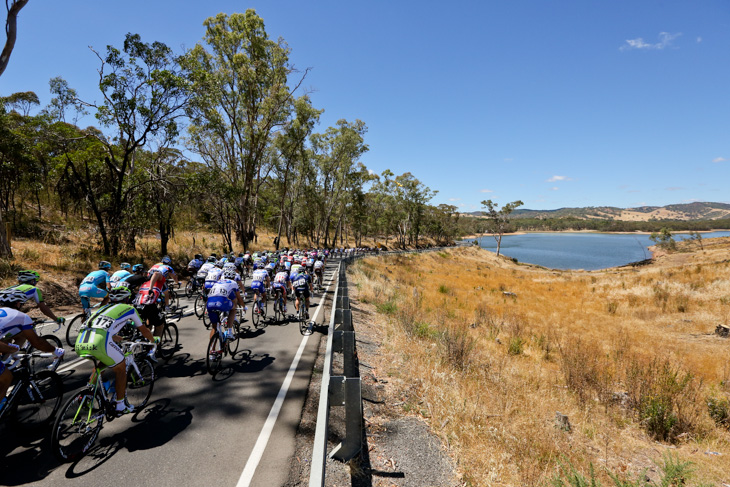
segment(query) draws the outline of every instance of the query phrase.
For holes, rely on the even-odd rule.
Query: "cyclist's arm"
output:
[[[35,330],[30,329],[21,331],[20,334],[28,340],[33,347],[43,352],[54,352],[56,349],[56,347],[52,345],[44,339],[40,337],[36,334]]]
[[[12,346],[2,341],[0,341],[0,354],[4,354],[13,353],[17,352],[18,350],[17,346]]]
[[[237,289],[235,293],[237,303],[239,307],[244,307],[245,305],[240,293]]]
[[[50,308],[45,302],[42,301],[38,303],[38,306],[42,313],[55,321],[57,318],[56,316]]]

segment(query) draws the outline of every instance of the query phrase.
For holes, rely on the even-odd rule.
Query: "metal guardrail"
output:
[[[325,487],[325,477],[330,407],[345,407],[345,439],[330,452],[329,457],[345,462],[349,461],[360,452],[362,445],[363,418],[362,407],[361,382],[356,357],[356,342],[349,300],[345,269],[357,258],[368,256],[376,256],[426,252],[443,250],[445,246],[411,251],[397,251],[357,253],[342,258],[337,269],[338,277],[330,318],[315,433],[309,483],[309,487]],[[343,375],[332,375],[333,352],[343,353]]]

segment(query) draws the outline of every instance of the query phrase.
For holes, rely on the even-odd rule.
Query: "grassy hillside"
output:
[[[422,416],[457,461],[466,485],[542,485],[557,477],[561,463],[587,476],[592,466],[603,485],[613,485],[609,473],[644,486],[637,479],[643,474],[658,482],[664,472],[682,464],[695,473],[676,485],[719,485],[730,480],[730,354],[730,341],[713,334],[716,325],[730,321],[730,239],[706,239],[704,249],[666,255],[648,267],[595,272],[546,270],[514,263],[474,247],[430,254],[364,259],[350,270],[359,308],[372,311],[388,352],[376,366],[375,376],[391,376],[388,386],[403,398],[401,413]],[[555,422],[557,411],[569,418],[570,430],[561,429]]]

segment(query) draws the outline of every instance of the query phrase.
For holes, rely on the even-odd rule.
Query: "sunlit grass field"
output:
[[[730,321],[730,239],[704,240],[704,250],[688,246],[648,266],[600,271],[554,271],[519,264],[477,248],[363,259],[350,268],[349,281],[358,289],[350,294],[365,306],[372,306],[377,312],[386,350],[377,374],[390,376],[404,398],[403,410],[424,417],[457,462],[460,474],[468,485],[552,485],[562,468],[590,477],[591,467],[601,485],[614,485],[609,473],[635,485],[645,475],[657,482],[668,473],[667,459],[687,466],[686,485],[719,485],[730,482],[730,340],[713,334],[716,326]],[[570,427],[556,421],[557,412],[568,417]]]

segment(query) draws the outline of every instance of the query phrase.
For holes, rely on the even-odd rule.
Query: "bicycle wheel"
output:
[[[96,440],[103,425],[104,415],[103,406],[98,394],[94,395],[91,390],[85,389],[76,394],[65,403],[53,426],[51,440],[51,445],[54,456],[62,462],[72,462],[85,454]]]
[[[136,409],[142,408],[147,404],[153,389],[155,378],[154,368],[150,359],[146,357],[142,358],[136,358],[135,361],[128,366],[127,375],[127,389],[126,394],[127,402]]]
[[[82,312],[74,317],[67,325],[66,334],[66,341],[69,346],[73,349],[75,345],[76,340],[81,329],[85,321],[86,317],[85,313]]]
[[[252,318],[252,322],[254,326],[254,327],[258,328],[259,322],[260,324],[261,315],[259,311],[258,304],[255,300],[251,308]]]
[[[30,359],[30,368],[33,373],[39,373],[40,371],[47,370],[50,365],[52,364],[55,359],[54,357],[44,357],[32,356]],[[54,335],[41,335],[40,338],[44,339],[53,346],[57,348],[63,348],[63,345],[60,339]],[[35,351],[35,349],[31,347],[30,352]]]
[[[218,332],[215,332],[208,345],[206,356],[206,367],[209,374],[214,375],[220,370],[223,356],[225,351],[222,341]]]
[[[30,380],[22,382],[23,390],[19,392],[15,416],[18,425],[25,428],[34,428],[49,425],[61,405],[63,397],[63,382],[59,375],[52,371],[45,370],[31,376]]]
[[[191,298],[193,296],[194,292],[193,285],[193,280],[188,280],[185,286],[185,295],[187,298]]]
[[[227,345],[229,353],[233,357],[236,353],[238,349],[240,342],[240,324],[238,320],[234,320],[233,327],[233,338],[227,341]]]
[[[299,323],[299,327],[301,335],[311,335],[311,329],[305,317],[304,307],[304,303],[301,303],[299,309],[297,313],[297,319]]]
[[[172,309],[176,307],[178,303],[178,299],[177,294],[173,289],[169,289],[169,302],[167,303],[168,307]]]
[[[203,323],[206,329],[209,329],[211,324],[210,319],[209,313],[207,311],[203,313],[202,318]]]
[[[164,360],[169,360],[177,350],[179,337],[179,332],[177,326],[173,323],[167,323],[162,334],[157,350],[158,350],[158,355]]]
[[[206,304],[204,296],[202,294],[198,293],[195,299],[194,306],[194,310],[195,314],[199,319],[203,317],[206,309]]]

